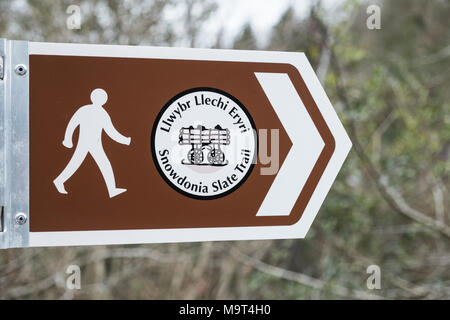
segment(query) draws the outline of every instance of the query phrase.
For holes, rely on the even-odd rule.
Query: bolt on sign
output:
[[[0,247],[50,246],[297,238],[304,238],[351,147],[351,142],[304,53],[145,47],[25,42],[2,39],[0,43],[1,66],[0,93],[0,204],[2,208]]]

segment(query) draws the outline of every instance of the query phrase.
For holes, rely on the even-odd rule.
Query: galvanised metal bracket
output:
[[[0,207],[3,207],[1,220],[0,237],[0,248],[28,247],[29,243],[29,73],[28,42],[0,39],[0,159]]]

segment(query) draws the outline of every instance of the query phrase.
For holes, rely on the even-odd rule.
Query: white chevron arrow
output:
[[[319,133],[289,77],[286,73],[255,73],[258,80],[293,144],[258,211],[256,216],[286,216],[290,215],[292,209],[316,162],[325,144]]]

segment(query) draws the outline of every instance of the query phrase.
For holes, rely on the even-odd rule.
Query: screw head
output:
[[[27,73],[27,69],[26,65],[22,64],[17,64],[19,65],[16,65],[14,70],[17,75],[22,76],[26,74]]]
[[[15,214],[15,220],[16,224],[21,225],[25,224],[27,220],[27,215],[24,213],[20,213],[22,212]]]

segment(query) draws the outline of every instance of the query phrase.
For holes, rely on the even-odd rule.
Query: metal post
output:
[[[5,164],[6,160],[5,153],[5,108],[6,104],[5,95],[6,83],[7,79],[5,79],[6,59],[5,61],[6,53],[6,39],[0,39],[0,61],[1,66],[0,79],[0,210],[0,222],[1,226],[0,231],[0,248],[7,248],[7,243],[5,221],[5,191],[6,177]]]
[[[3,58],[3,65],[4,77],[0,81],[0,201],[0,206],[3,206],[3,229],[0,233],[0,248],[27,247],[29,243],[29,72],[28,41],[12,41],[0,38],[0,54]]]

